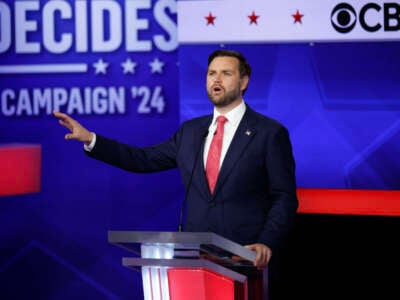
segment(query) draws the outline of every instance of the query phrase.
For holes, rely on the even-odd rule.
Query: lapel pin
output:
[[[251,132],[250,130],[246,130],[245,134],[248,136],[250,136]]]

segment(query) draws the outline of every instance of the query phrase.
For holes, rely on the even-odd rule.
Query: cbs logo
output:
[[[340,33],[348,33],[353,30],[357,23],[358,18],[359,23],[364,30],[370,32],[375,32],[382,29],[385,31],[396,31],[400,30],[400,4],[392,2],[393,3],[384,3],[383,6],[376,3],[368,3],[361,7],[360,11],[358,13],[349,3],[338,3],[333,9],[331,13],[331,23],[335,30]],[[376,21],[376,13],[382,19],[383,16],[383,25],[379,22]]]

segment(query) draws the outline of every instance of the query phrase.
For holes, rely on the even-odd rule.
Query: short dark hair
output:
[[[239,52],[238,51],[230,50],[220,49],[213,52],[209,55],[208,62],[208,67],[212,61],[217,57],[233,57],[238,59],[239,61],[239,68],[240,76],[242,79],[245,75],[246,76],[250,77],[251,73],[251,67],[244,56]]]

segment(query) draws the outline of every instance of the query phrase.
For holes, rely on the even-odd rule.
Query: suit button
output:
[[[216,203],[215,201],[211,201],[209,204],[210,207],[215,207]]]

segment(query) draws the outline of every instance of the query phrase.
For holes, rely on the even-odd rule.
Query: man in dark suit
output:
[[[126,145],[91,132],[66,114],[54,112],[61,124],[69,129],[71,133],[66,134],[66,139],[75,139],[84,142],[86,152],[89,156],[132,172],[154,172],[178,167],[186,187],[187,197],[187,207],[185,231],[214,232],[243,245],[256,252],[255,266],[261,269],[265,268],[274,254],[279,252],[293,224],[298,205],[295,177],[295,164],[288,132],[279,122],[253,111],[243,100],[243,95],[246,91],[251,73],[251,68],[242,54],[235,51],[217,50],[209,56],[207,76],[207,93],[214,106],[214,114],[185,121],[179,129],[169,140],[151,147],[142,148]],[[208,155],[209,151],[215,148],[213,140],[214,136],[219,136],[218,154]],[[217,120],[219,116],[223,116],[224,122],[218,128]],[[213,166],[209,159],[213,155],[218,161]],[[211,173],[213,179],[208,178]]]

